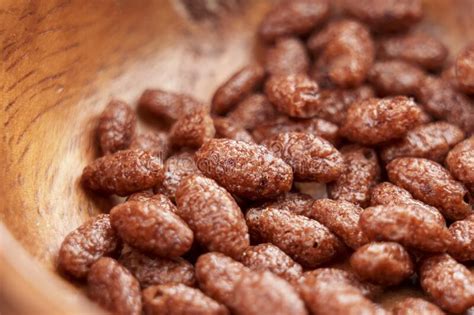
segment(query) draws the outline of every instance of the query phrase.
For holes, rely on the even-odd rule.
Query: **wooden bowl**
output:
[[[91,216],[110,208],[111,200],[85,194],[78,181],[82,168],[96,156],[96,146],[92,137],[96,117],[110,98],[119,98],[134,104],[142,90],[150,86],[189,93],[208,102],[216,86],[237,69],[259,54],[259,48],[254,33],[262,16],[268,9],[271,1],[218,0],[120,1],[61,1],[57,0],[29,1],[6,0],[0,9],[0,28],[2,68],[2,96],[0,121],[2,143],[0,150],[0,226],[0,311],[4,314],[78,314],[102,313],[79,290],[55,273],[55,260],[59,246],[65,235]],[[474,7],[471,0],[425,0],[426,19],[419,27],[438,36],[456,53],[467,40],[474,38]],[[390,300],[405,293],[398,292],[384,298]]]

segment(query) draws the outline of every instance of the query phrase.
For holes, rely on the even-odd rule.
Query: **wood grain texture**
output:
[[[86,194],[79,185],[78,180],[83,168],[96,155],[96,146],[92,137],[95,125],[95,117],[112,97],[122,99],[134,105],[141,91],[149,86],[190,93],[204,101],[209,101],[215,87],[237,69],[259,54],[261,50],[254,33],[262,15],[268,10],[271,1],[219,0],[156,0],[124,1],[38,0],[28,1],[3,0],[0,5],[1,104],[0,109],[0,220],[14,238],[9,236],[4,228],[0,228],[0,282],[18,284],[17,290],[0,291],[0,301],[6,297],[14,304],[21,299],[16,293],[26,289],[32,302],[31,310],[46,301],[51,304],[49,314],[62,313],[69,307],[81,312],[78,304],[88,306],[78,295],[76,290],[53,273],[58,248],[64,236],[92,215],[110,208],[114,201]],[[457,52],[466,39],[474,37],[474,7],[471,0],[426,0],[427,18],[421,28],[437,34]],[[29,254],[44,268],[38,269]],[[140,128],[151,128],[149,123]],[[50,286],[41,288],[46,281]]]

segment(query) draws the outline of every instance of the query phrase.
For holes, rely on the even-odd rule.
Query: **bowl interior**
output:
[[[38,282],[49,282],[50,288],[42,292],[68,292],[51,299],[68,303],[79,303],[69,285],[62,283],[63,279],[43,270],[53,271],[58,248],[65,235],[91,216],[109,210],[114,201],[84,192],[77,181],[84,166],[97,155],[93,134],[97,115],[111,98],[123,99],[133,105],[144,88],[155,87],[189,93],[204,101],[209,101],[216,86],[237,69],[260,54],[261,48],[254,33],[262,16],[268,9],[272,1],[221,0],[108,1],[62,2],[53,1],[31,2],[11,1],[7,9],[1,11],[2,60],[4,67],[2,85],[4,93],[1,116],[2,140],[0,159],[1,180],[0,187],[0,219],[4,226],[0,230],[0,265],[9,266],[5,280],[16,276],[16,284],[27,281],[29,289],[38,289]],[[419,28],[439,36],[451,49],[451,54],[457,52],[468,39],[474,38],[474,7],[471,0],[425,0],[426,18]],[[151,120],[145,118],[140,128],[156,128]],[[30,272],[37,266],[31,263],[30,254],[42,267],[35,273]]]

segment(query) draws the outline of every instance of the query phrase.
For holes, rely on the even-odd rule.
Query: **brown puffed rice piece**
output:
[[[420,298],[409,297],[402,300],[395,305],[392,309],[393,315],[445,315],[445,313],[437,306],[425,300]]]
[[[207,248],[208,250],[221,252],[238,260],[242,253],[249,245],[249,236],[244,217],[238,205],[229,193],[212,179],[197,175],[193,175],[187,177],[182,180],[176,192],[177,213],[189,226],[194,232],[196,240]]]
[[[181,257],[171,258],[153,257],[133,249],[129,249],[120,256],[119,262],[133,274],[139,282],[142,288],[145,288],[153,285],[170,284],[177,284],[181,283],[188,286],[194,286],[196,282],[193,265]]]
[[[258,32],[261,38],[269,42],[274,40],[279,37],[294,35],[303,35],[309,33],[313,28],[326,20],[329,14],[330,8],[328,0],[285,0],[274,6],[267,14],[266,14],[261,23]]]
[[[268,74],[273,75],[282,75],[300,73],[307,73],[309,68],[310,61],[304,44],[300,39],[293,37],[285,37],[277,40],[275,44],[267,49],[265,57],[265,67]]]
[[[359,314],[382,315],[387,313],[363,295],[359,288],[352,285],[339,277],[328,277],[326,272],[320,273],[321,272],[313,272],[305,273],[300,285],[299,292],[306,305],[313,315],[325,315],[329,314],[334,315]]]
[[[397,242],[407,247],[429,252],[445,252],[452,243],[452,238],[446,225],[441,224],[431,213],[424,208],[414,204],[400,204],[398,205],[385,205],[366,208],[361,214],[359,224],[364,234],[371,240],[381,240]]]
[[[253,143],[255,142],[249,132],[238,124],[238,122],[225,117],[214,117],[213,120],[216,134],[216,138],[224,138]]]
[[[414,272],[414,265],[409,254],[402,245],[392,242],[374,242],[365,245],[357,249],[350,258],[350,262],[352,269],[360,278],[369,282],[386,286],[396,285],[411,276]]]
[[[186,94],[167,91],[156,89],[147,89],[142,94],[139,100],[139,108],[143,109],[151,113],[160,118],[175,120],[179,119],[182,116],[197,110],[209,110],[208,106],[198,101],[192,97]]]
[[[390,162],[386,167],[388,176],[391,182],[409,191],[415,198],[435,207],[446,217],[453,220],[458,220],[463,219],[474,212],[469,202],[471,197],[464,185],[454,179],[447,170],[437,163],[428,159],[406,157],[408,158],[398,158]]]
[[[177,154],[176,154],[167,159],[164,165],[164,179],[161,184],[157,185],[154,189],[155,193],[160,193],[165,195],[172,200],[174,200],[176,191],[179,185],[184,178],[190,175],[197,175],[201,174],[195,163],[194,158],[194,154],[189,152],[182,152]]]
[[[446,164],[448,169],[452,175],[460,181],[464,183],[471,192],[471,194],[474,194],[474,136],[471,137],[461,142],[454,147],[448,154],[446,160]]]
[[[403,137],[409,130],[421,123],[422,111],[413,100],[404,96],[396,96],[381,99],[377,98],[372,98],[355,102],[348,108],[345,121],[340,130],[341,134],[352,141],[367,145],[372,145]]]
[[[103,256],[109,255],[117,250],[120,244],[120,240],[111,226],[110,219],[108,214],[101,214],[89,220],[67,235],[61,245],[58,256],[58,268],[77,278],[81,278],[86,276],[92,264]]]
[[[456,221],[449,226],[449,230],[453,237],[453,242],[452,246],[448,249],[449,254],[454,258],[459,261],[474,261],[474,214],[463,220]]]
[[[231,305],[234,299],[234,288],[244,273],[250,272],[250,270],[242,264],[220,253],[211,252],[200,256],[195,265],[195,271],[200,289],[206,294],[217,301],[228,306]]]
[[[117,100],[112,100],[106,107],[100,116],[97,131],[99,143],[103,154],[105,155],[116,152],[120,150],[128,149],[135,134],[136,124],[136,115],[129,105],[124,102]]]
[[[369,30],[363,25],[354,20],[345,19],[331,22],[325,29],[311,36],[308,42],[308,47],[315,55],[319,55],[316,63],[323,81],[327,78],[337,86],[344,88],[356,87],[362,84],[366,77],[374,61],[375,53],[375,48]]]
[[[425,75],[421,69],[414,65],[402,60],[384,60],[374,63],[374,64],[369,72],[368,77],[369,82],[372,84],[379,94],[386,95],[415,95],[419,88]]]
[[[378,46],[377,57],[384,59],[400,59],[410,63],[415,64],[427,70],[439,69],[444,63],[448,54],[448,50],[442,42],[428,34],[424,33],[415,32],[412,33],[397,35],[384,38],[379,41]]]
[[[316,116],[333,123],[340,126],[344,121],[347,113],[347,109],[354,101],[367,99],[376,96],[373,90],[369,85],[364,85],[354,89],[329,89],[321,90],[320,95],[320,105],[316,112]]]
[[[226,307],[220,304],[204,294],[200,290],[181,284],[170,284],[166,285],[158,285],[149,287],[142,292],[143,300],[143,308],[146,315],[228,315],[229,313]]]
[[[298,132],[290,132],[288,133],[283,133],[262,142],[273,154],[283,160],[292,167],[294,179],[298,181],[313,181],[325,183],[336,180],[341,174],[344,168],[344,160],[341,154],[331,143],[324,139],[310,134]]]
[[[442,79],[432,76],[426,76],[417,94],[420,104],[427,113],[438,119],[442,119],[458,126],[469,136],[474,134],[474,101],[462,93],[456,90],[451,83]]]
[[[370,191],[374,185],[376,185],[380,177],[380,167],[377,158],[376,152],[372,149],[356,145],[349,145],[340,149],[345,161],[345,169],[339,178],[335,182],[328,184],[328,194],[331,199],[347,201],[360,206],[364,207],[368,205],[370,196]]]
[[[128,201],[118,205],[113,208],[110,213],[110,219],[112,225],[122,239],[128,244],[144,252],[164,257],[177,257],[182,255],[190,249],[193,242],[193,232],[180,217],[176,215],[176,208],[166,196],[158,194],[148,200],[142,201]]]
[[[200,171],[205,175],[213,179],[230,192],[238,196],[253,200],[258,199],[272,198],[289,191],[291,187],[293,179],[293,175],[291,167],[264,147],[259,145],[246,143],[245,142],[226,139],[212,139],[203,145],[195,154],[195,161]]]
[[[130,149],[137,149],[150,152],[152,155],[157,156],[163,161],[168,157],[171,151],[171,147],[168,139],[168,135],[166,132],[158,131],[160,132],[148,131],[135,136],[130,145]]]
[[[388,182],[384,182],[375,186],[371,191],[370,206],[387,205],[416,205],[420,207],[425,209],[428,216],[428,212],[431,215],[433,220],[438,222],[442,225],[445,225],[446,223],[444,218],[437,208],[428,205],[418,200],[414,199],[412,195],[406,190],[400,187]]]
[[[241,258],[241,262],[252,270],[261,271],[266,270],[270,271],[291,283],[296,283],[301,278],[303,271],[302,266],[294,261],[294,260],[273,244],[267,243],[257,245],[247,248],[244,252]]]
[[[420,125],[407,132],[407,134],[401,139],[384,147],[381,152],[381,159],[387,163],[396,158],[401,157],[417,157],[430,159],[440,163],[443,161],[451,148],[464,139],[464,132],[458,126],[442,121]]]
[[[418,0],[360,0],[362,1],[344,0],[342,4],[343,9],[355,18],[370,26],[371,29],[375,32],[388,32],[406,30],[421,20],[423,15],[422,1]]]
[[[301,213],[303,215],[316,220],[326,226],[329,230],[340,238],[347,245],[353,249],[356,249],[365,244],[368,243],[368,240],[359,227],[359,217],[363,210],[362,208],[349,202],[341,200],[339,201],[328,199],[320,199],[314,201],[310,211]]]
[[[290,314],[299,315],[306,315],[308,314],[302,301],[293,287],[286,281],[268,271],[257,271],[244,274],[236,285],[234,291],[234,298],[231,309],[235,315],[286,315]]]
[[[470,44],[463,49],[458,55],[456,59],[455,66],[455,71],[458,85],[465,93],[474,94],[474,44]]]
[[[306,267],[310,268],[314,268],[332,259],[343,251],[345,247],[343,243],[323,225],[316,221],[303,216],[297,215],[288,211],[271,208],[258,209],[254,208],[248,211],[246,215],[247,224],[251,235],[256,239],[260,239],[264,242],[269,242],[277,246],[296,261]]]
[[[257,64],[251,64],[240,69],[234,74],[216,90],[212,100],[212,112],[221,115],[226,113],[234,106],[241,101],[260,85],[264,78],[265,74],[263,67]]]
[[[126,196],[132,193],[148,189],[154,186],[163,180],[163,165],[160,158],[142,150],[123,150],[97,159],[84,168],[81,180],[86,187],[92,190],[107,194],[116,194],[120,196]]]
[[[419,273],[420,282],[423,289],[432,299],[439,306],[449,312],[456,313],[462,313],[474,305],[474,275],[463,265],[455,261],[452,257],[447,254],[440,254],[426,259],[422,262]]]
[[[171,129],[169,135],[170,141],[174,147],[183,147],[198,148],[206,141],[214,137],[215,133],[215,129],[213,121],[210,115],[205,111],[196,111],[183,116],[177,120]]]
[[[306,194],[289,192],[278,197],[274,200],[266,203],[262,205],[262,208],[272,208],[281,210],[285,210],[299,215],[304,215],[311,210],[314,199],[310,196]]]
[[[235,106],[234,110],[229,113],[227,117],[235,122],[239,123],[242,127],[248,130],[252,130],[257,127],[268,122],[273,121],[282,115],[276,111],[276,110],[267,99],[265,95],[260,93],[258,94],[253,94],[249,96]]]
[[[142,306],[140,287],[138,282],[127,269],[122,266],[113,259],[103,257],[93,264],[87,277],[88,291],[88,296],[94,301],[106,309],[114,314],[121,315],[140,315]]]
[[[300,118],[309,118],[315,116],[317,110],[320,106],[319,85],[304,73],[297,73],[295,74],[286,74],[274,75],[267,80],[265,86],[265,93],[268,99],[278,111],[291,117]]]
[[[282,119],[277,122],[272,122],[260,125],[253,130],[252,134],[254,139],[259,143],[266,139],[271,138],[285,132],[301,132],[314,135],[326,139],[334,145],[339,142],[338,126],[328,121],[318,118],[312,118],[310,119]]]

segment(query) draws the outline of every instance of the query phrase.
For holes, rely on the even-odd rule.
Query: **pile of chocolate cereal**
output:
[[[308,314],[427,314],[462,313],[474,306],[474,275],[471,268],[474,260],[474,98],[474,44],[469,45],[449,63],[447,49],[436,37],[411,29],[423,16],[420,0],[342,0],[343,13],[333,14],[330,0],[288,0],[278,3],[262,20],[258,33],[267,50],[261,64],[248,64],[217,88],[210,106],[188,95],[156,89],[145,90],[139,101],[139,108],[173,125],[168,132],[138,132],[136,114],[124,101],[112,100],[99,118],[97,135],[103,155],[85,168],[82,175],[83,187],[101,194],[127,197],[107,213],[96,216],[68,235],[60,248],[58,261],[60,272],[86,282],[90,298],[114,314],[161,314],[184,315],[223,314],[249,315]],[[419,297],[404,298],[388,310],[377,304],[377,297],[403,284],[420,290]],[[317,186],[319,195],[304,194]]]

